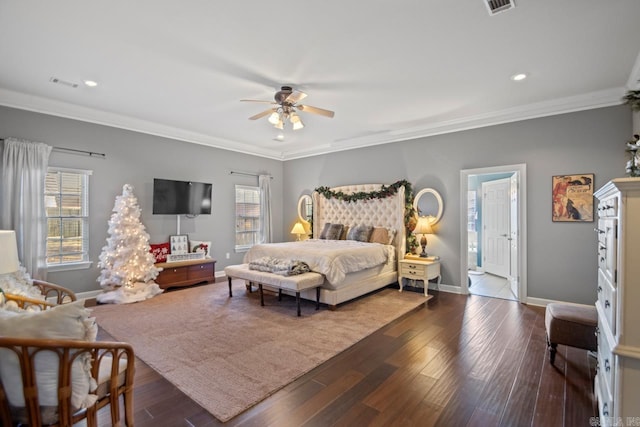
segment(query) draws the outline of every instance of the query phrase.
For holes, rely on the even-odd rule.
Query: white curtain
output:
[[[46,280],[46,242],[47,232],[46,215],[44,203],[44,189],[49,157],[52,147],[44,143],[34,142],[13,138],[6,138],[2,152],[0,195],[0,229],[15,230],[18,247],[18,254],[22,265],[33,278]]]
[[[271,207],[271,200],[270,187],[271,175],[259,175],[260,201],[261,208],[260,219],[260,235],[261,243],[272,243],[272,230]]]

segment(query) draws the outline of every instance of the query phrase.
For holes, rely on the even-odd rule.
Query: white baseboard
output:
[[[443,284],[439,284],[429,283],[429,289],[441,291],[450,293],[459,294],[463,294],[462,289],[460,286],[456,286]]]
[[[575,303],[563,301],[544,299],[540,298],[528,297],[525,302],[527,305],[531,305],[545,307],[549,304],[552,303],[559,303],[571,305],[582,306],[589,306],[591,305]]]

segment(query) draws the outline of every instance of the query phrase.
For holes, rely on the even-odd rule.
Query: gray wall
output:
[[[48,280],[79,292],[101,289],[96,281],[99,274],[97,263],[102,247],[106,244],[108,221],[111,215],[116,196],[122,194],[122,186],[127,183],[132,185],[142,211],[141,219],[149,234],[151,243],[166,242],[170,234],[175,234],[177,225],[176,216],[152,215],[152,200],[153,178],[160,178],[209,182],[213,184],[213,203],[211,215],[202,215],[192,219],[181,216],[181,232],[196,240],[212,241],[212,257],[217,259],[216,270],[221,271],[224,266],[241,263],[243,253],[234,254],[235,208],[234,184],[257,185],[257,178],[230,174],[231,170],[256,173],[265,172],[274,176],[272,183],[274,226],[274,235],[278,237],[282,234],[282,162],[145,134],[9,108],[0,107],[0,137],[15,137],[44,142],[48,145],[105,153],[106,159],[53,151],[48,164],[54,166],[94,170],[90,180],[90,260],[94,262],[91,269],[49,273]],[[230,253],[230,260],[225,258],[226,253]]]
[[[596,251],[593,223],[551,223],[551,175],[594,173],[596,188],[613,178],[623,176],[626,159],[623,145],[631,136],[631,114],[625,105],[501,125],[283,162],[181,142],[159,137],[8,108],[0,107],[0,137],[11,136],[46,142],[52,145],[107,153],[107,160],[54,152],[50,160],[50,165],[94,170],[91,180],[91,239],[90,256],[95,266],[87,270],[51,273],[49,279],[79,292],[98,289],[96,262],[107,237],[107,224],[115,199],[126,182],[133,185],[143,212],[142,220],[151,236],[152,243],[164,241],[176,230],[175,217],[151,216],[151,192],[153,177],[211,182],[214,186],[213,215],[181,220],[181,231],[195,239],[212,241],[212,255],[218,260],[217,269],[241,262],[242,254],[233,253],[234,231],[233,184],[257,185],[256,178],[229,175],[230,170],[271,173],[273,189],[274,236],[276,240],[295,240],[289,232],[296,220],[297,201],[300,195],[311,192],[315,187],[363,183],[392,183],[403,178],[412,182],[415,191],[428,187],[437,189],[444,198],[445,206],[443,218],[438,225],[438,234],[429,237],[429,251],[442,257],[443,283],[459,287],[460,197],[460,170],[510,164],[527,163],[528,195],[528,297],[586,303],[595,301],[596,266],[594,262]],[[231,254],[230,260],[224,259],[227,252]]]
[[[612,178],[623,176],[626,159],[624,145],[631,135],[631,113],[625,105],[518,122],[337,153],[284,162],[284,211],[285,229],[294,223],[297,198],[305,192],[322,185],[330,186],[359,183],[391,183],[404,178],[413,183],[414,193],[429,186],[441,192],[445,205],[443,217],[438,225],[438,234],[429,237],[429,252],[442,256],[443,284],[460,286],[460,170],[523,163],[527,164],[528,297],[593,304],[596,298],[596,248],[593,223],[553,223],[551,219],[551,180],[553,175],[594,173],[596,189]]]

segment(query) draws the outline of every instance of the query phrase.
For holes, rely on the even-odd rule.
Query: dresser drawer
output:
[[[614,388],[615,373],[616,367],[615,360],[615,356],[611,351],[611,344],[609,341],[605,332],[606,325],[599,319],[598,324],[598,347],[597,370],[598,375],[601,377],[601,381],[605,383],[607,390],[613,390]]]
[[[605,320],[611,331],[612,335],[616,335],[616,300],[617,302],[616,290],[610,283],[605,276],[605,273],[600,269],[598,269],[598,280],[597,295],[599,303],[605,316]]]
[[[402,274],[404,275],[413,276],[411,275],[420,276],[425,276],[426,266],[417,264],[409,263],[403,263],[401,264]]]
[[[610,391],[600,374],[597,374],[594,383],[594,389],[598,403],[599,426],[611,426],[612,424],[614,411],[613,410],[613,399]]]
[[[617,238],[616,234],[617,222],[616,218],[610,218],[606,219],[600,219],[598,222],[598,267],[604,273],[606,278],[614,287],[618,285],[616,284],[617,254]]]
[[[204,279],[204,280],[212,278],[214,274],[214,266],[211,262],[207,264],[203,264],[191,266],[188,267],[188,278],[191,279]]]
[[[162,272],[161,271],[156,279],[156,282],[161,285],[175,282],[179,282],[187,280],[187,269],[180,267],[171,267],[167,268],[164,268]]]
[[[618,212],[618,197],[611,197],[603,200],[598,203],[598,217],[613,217],[617,216]]]

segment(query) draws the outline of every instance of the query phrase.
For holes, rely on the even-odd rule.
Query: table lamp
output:
[[[11,230],[0,230],[0,275],[11,273],[13,273],[19,270],[20,266],[17,249],[16,236],[15,231]]]
[[[415,235],[422,234],[422,238],[421,238],[420,242],[422,249],[422,253],[421,251],[420,257],[427,257],[426,249],[427,241],[426,234],[433,234],[433,231],[431,227],[431,222],[432,218],[428,216],[424,217],[420,216],[417,223],[416,227],[413,232]]]
[[[291,231],[291,234],[297,234],[297,240],[300,241],[301,239],[300,235],[306,234],[306,232],[302,224],[303,223],[297,222],[294,226]]]

